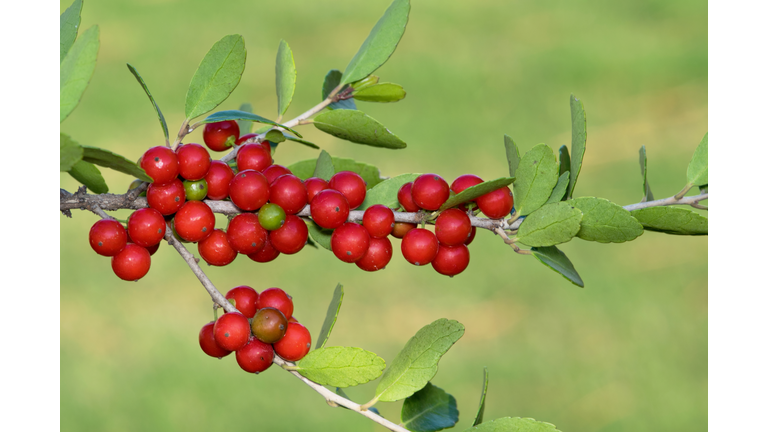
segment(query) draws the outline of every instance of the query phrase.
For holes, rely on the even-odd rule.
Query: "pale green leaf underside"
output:
[[[425,387],[406,399],[403,404],[401,411],[401,422],[408,430],[416,432],[432,432],[452,427],[457,423],[459,415],[455,398],[440,388],[428,382]]]
[[[334,326],[338,316],[344,293],[342,284],[337,284],[327,311],[326,316],[317,339],[316,349],[323,348],[327,341]]]
[[[92,192],[98,194],[107,193],[109,190],[107,185],[103,177],[98,169],[94,164],[81,160],[74,165],[68,172],[75,179],[86,186]]]
[[[582,102],[573,95],[571,95],[570,100],[572,131],[572,137],[570,161],[570,170],[571,174],[567,196],[569,198],[573,196],[573,191],[580,172],[586,147],[587,132],[586,131],[586,116]]]
[[[651,191],[650,186],[647,179],[647,158],[645,145],[642,145],[639,151],[639,160],[642,178],[643,178],[643,191],[644,197],[643,201],[653,201],[654,199],[653,195]]]
[[[88,146],[82,146],[84,151],[83,154],[83,160],[97,165],[105,167],[130,175],[143,181],[152,182],[152,179],[146,174],[144,170],[135,163],[121,156],[110,151],[99,148]]]
[[[340,387],[347,387],[362,384],[378,378],[385,367],[385,361],[374,353],[356,347],[328,347],[311,351],[297,365],[297,371],[305,377],[319,384]]]
[[[331,237],[333,230],[323,228],[318,225],[313,221],[310,221],[307,223],[308,229],[308,233],[311,239],[318,245],[328,250],[332,250],[330,245]]]
[[[479,425],[465,430],[465,432],[559,432],[555,425],[549,423],[537,421],[531,418],[509,417],[505,417],[483,423]]]
[[[201,121],[202,124],[211,123],[228,120],[243,120],[281,127],[291,131],[299,137],[303,136],[294,130],[285,126],[263,117],[249,112],[236,110],[224,110],[211,114]]]
[[[399,204],[397,194],[400,188],[407,183],[413,181],[421,174],[409,173],[396,176],[383,181],[367,191],[365,199],[361,205],[357,210],[364,210],[376,204],[381,204],[391,208],[396,208]]]
[[[99,26],[93,26],[84,32],[74,43],[60,65],[60,122],[64,120],[74,109],[78,104],[92,76],[95,69],[99,45]]]
[[[166,141],[168,141],[169,137],[168,127],[167,126],[166,121],[160,109],[152,95],[149,90],[145,82],[141,76],[135,68],[131,65],[127,64],[128,69],[134,76],[142,87],[149,99],[153,106],[155,110],[161,125]]]
[[[569,183],[570,172],[566,170],[558,179],[557,183],[554,188],[549,198],[545,204],[548,204],[561,201],[566,194]]]
[[[406,143],[395,135],[379,122],[360,111],[344,109],[323,112],[314,118],[313,125],[320,130],[336,137],[356,143],[385,148],[396,149],[406,148]]]
[[[286,139],[285,135],[283,135],[280,131],[273,129],[268,131],[265,135],[264,139],[269,142],[277,144],[285,141]]]
[[[566,255],[555,246],[550,246],[548,247],[535,247],[531,249],[532,254],[535,258],[548,267],[558,273],[571,282],[576,285],[583,288],[585,284],[571,262]]]
[[[366,183],[368,190],[382,181],[378,168],[371,165],[345,158],[332,157],[335,172],[344,171],[351,171],[360,175]],[[313,177],[317,160],[315,159],[302,160],[286,167],[296,176],[303,180]]]
[[[314,171],[312,176],[328,181],[336,173],[331,156],[324,150],[322,150],[319,155],[316,163]]]
[[[543,205],[547,202],[558,180],[558,166],[552,149],[544,144],[538,144],[526,153],[522,158],[516,172],[516,178],[514,184],[514,191],[515,205],[517,213],[522,216],[528,215]]]
[[[66,55],[71,48],[76,39],[81,18],[82,0],[75,0],[60,16],[60,63],[64,59]]]
[[[509,176],[515,179],[517,169],[519,165],[521,159],[518,148],[516,144],[510,136],[504,134],[504,141],[509,171]]]
[[[442,211],[476,199],[481,196],[512,184],[515,178],[507,177],[503,177],[501,178],[484,182],[468,188],[457,194],[450,197],[438,210]]]
[[[60,133],[60,172],[67,172],[78,162],[83,158],[83,148],[68,135]]]
[[[629,213],[647,230],[679,235],[708,235],[708,218],[700,214],[685,208],[673,207],[660,207],[662,206],[635,210]]]
[[[224,37],[213,45],[201,62],[192,78],[186,95],[185,112],[186,118],[190,120],[214,109],[225,100],[238,85],[245,67],[246,57],[246,51],[243,37],[238,34],[232,34]]]
[[[239,127],[241,137],[242,136],[251,133],[253,122],[248,120],[241,119],[236,121]],[[240,105],[238,110],[244,112],[253,113],[252,104],[248,103],[244,103]]]
[[[622,207],[603,198],[589,197],[582,197],[566,201],[566,203],[577,207],[584,215],[581,222],[581,228],[577,234],[579,238],[590,241],[596,241],[602,243],[619,243],[635,239],[643,233],[643,227],[629,212]]]
[[[545,205],[532,213],[524,219],[519,228],[517,235],[520,242],[529,246],[538,247],[550,246],[570,241],[579,231],[582,214],[580,210],[564,201]]]
[[[285,40],[281,40],[278,49],[276,61],[276,88],[278,103],[278,115],[281,116],[285,113],[290,105],[295,89],[297,74],[292,51]]]
[[[478,411],[473,422],[473,426],[477,426],[478,424],[482,423],[484,414],[486,397],[488,388],[489,378],[487,367],[484,367],[483,380],[484,384],[483,385],[481,396],[479,404]]]
[[[708,133],[706,133],[694,152],[691,162],[689,164],[687,171],[687,177],[688,183],[696,186],[708,184]]]
[[[396,102],[403,99],[406,95],[406,93],[402,86],[392,83],[378,83],[380,84],[371,85],[355,91],[352,94],[354,98],[361,101],[374,102]]]

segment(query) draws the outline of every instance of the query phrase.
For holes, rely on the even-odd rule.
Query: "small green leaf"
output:
[[[516,212],[522,216],[528,215],[539,208],[547,202],[558,180],[558,168],[556,160],[551,148],[544,144],[538,144],[526,153],[523,157],[517,170],[514,185],[514,193]]]
[[[320,130],[336,137],[356,143],[379,147],[394,149],[406,148],[406,143],[391,132],[379,122],[360,111],[343,109],[323,112],[314,118],[313,124]]]
[[[269,141],[276,144],[280,143],[286,140],[286,137],[279,131],[274,129],[269,131],[268,131],[265,136],[265,140]]]
[[[82,160],[83,154],[83,148],[68,135],[60,133],[60,172],[69,172],[75,164]]]
[[[521,160],[518,148],[512,138],[505,134],[504,137],[504,141],[508,163],[509,171],[509,176],[515,179],[517,169]]]
[[[650,201],[655,200],[651,191],[650,186],[647,179],[647,162],[646,149],[644,144],[639,151],[639,160],[642,178],[643,178],[644,195],[643,202]]]
[[[278,49],[276,61],[276,87],[278,103],[278,116],[282,116],[287,110],[291,102],[295,89],[297,73],[292,52],[289,46],[285,40],[281,40]]]
[[[384,14],[379,20],[348,65],[341,79],[342,83],[346,84],[361,80],[371,74],[387,61],[395,50],[406,28],[410,6],[409,0],[394,0]]]
[[[354,82],[350,84],[353,89],[359,90],[379,83],[379,77],[374,75],[369,75],[369,76],[361,80]],[[341,76],[341,74],[339,71],[339,81]]]
[[[404,400],[401,412],[401,419],[402,423],[408,430],[416,432],[432,432],[452,427],[457,423],[459,414],[456,404],[456,399],[442,389],[431,384],[427,383],[425,387]]]
[[[152,104],[155,109],[157,115],[161,125],[167,143],[169,139],[169,134],[167,125],[164,117],[159,107],[150,92],[146,84],[141,76],[135,68],[131,64],[126,64],[129,70],[134,76],[142,87]]]
[[[308,221],[307,225],[309,237],[318,245],[328,250],[332,250],[330,245],[331,237],[333,230],[329,229],[325,229],[316,224],[314,221]]]
[[[340,83],[342,72],[336,69],[332,69],[325,75],[322,91],[322,99],[325,100],[328,96]],[[356,105],[353,99],[350,98],[331,103],[328,108],[332,110],[337,109],[357,110]],[[342,89],[346,89],[349,85],[342,87]]]
[[[559,173],[562,176],[566,172],[570,172],[570,157],[567,145],[562,145],[559,150],[559,160],[560,164]]]
[[[464,432],[560,432],[552,423],[540,422],[530,418],[522,418],[518,417],[512,418],[508,417],[504,417],[480,424],[480,425],[465,430]]]
[[[571,148],[572,156],[570,160],[570,170],[571,174],[567,197],[569,198],[573,196],[573,192],[581,167],[586,147],[587,132],[586,131],[586,116],[582,102],[573,95],[571,95],[570,99],[572,130],[572,139]]]
[[[406,398],[424,387],[436,375],[439,360],[447,351],[464,333],[464,326],[457,321],[441,318],[419,330],[408,342],[383,375],[377,387],[375,400],[386,401],[394,401]]]
[[[441,211],[448,209],[473,200],[481,196],[512,184],[515,179],[510,177],[503,177],[501,178],[484,182],[468,188],[457,194],[450,197],[439,209]]]
[[[106,193],[109,191],[108,187],[99,170],[94,164],[81,160],[74,165],[68,172],[73,178],[83,184],[94,193],[99,194]]]
[[[94,164],[112,169],[135,177],[143,181],[152,182],[152,179],[146,174],[144,170],[135,163],[121,156],[110,151],[99,148],[88,146],[82,146],[84,151],[83,154],[83,160]]]
[[[284,137],[288,140],[300,143],[308,147],[315,149],[319,149],[321,148],[317,145],[311,142],[304,139],[293,136],[284,132],[283,133]]]
[[[687,171],[687,177],[688,183],[696,186],[708,184],[708,133],[706,133],[694,153],[691,161],[689,164]]]
[[[487,367],[484,367],[484,371],[483,378],[484,383],[481,395],[478,411],[472,426],[476,426],[481,423],[482,423],[484,414],[485,407],[485,403],[489,380],[489,376],[488,374]]]
[[[327,311],[326,316],[320,331],[315,348],[318,349],[323,348],[327,341],[337,319],[344,293],[342,284],[337,284]]]
[[[75,0],[60,16],[60,62],[63,60],[75,41],[76,39],[81,18],[82,0]]]
[[[241,119],[236,121],[239,127],[241,137],[242,136],[251,133],[253,122],[248,120]],[[253,109],[251,103],[242,103],[238,110],[242,112],[253,113]]]
[[[362,384],[378,378],[385,367],[385,361],[374,353],[356,347],[330,347],[317,349],[308,353],[298,364],[297,371],[303,376],[319,384],[340,387],[347,387]]]
[[[551,246],[547,247],[533,247],[531,250],[533,256],[548,267],[560,274],[574,284],[580,287],[584,287],[583,281],[566,255],[555,246]]]
[[[549,198],[545,204],[547,204],[561,201],[564,197],[567,190],[569,184],[569,180],[570,172],[566,170],[558,179],[557,183],[554,188]]]
[[[367,191],[365,198],[358,210],[364,210],[376,204],[381,204],[391,208],[396,208],[399,204],[397,194],[400,188],[406,183],[414,181],[420,174],[402,174],[383,181]]]
[[[662,232],[669,234],[684,235],[708,235],[708,218],[698,213],[687,209],[676,207],[665,207],[659,206],[635,210],[630,213],[643,227],[646,230]]]
[[[378,84],[367,86],[353,92],[352,95],[356,100],[371,102],[396,102],[401,100],[407,95],[403,88],[403,87],[397,84],[389,83],[382,83]]]
[[[360,175],[366,183],[368,190],[384,180],[380,176],[379,170],[374,166],[346,158],[332,157],[334,168],[334,172],[345,171],[351,171]],[[303,180],[313,177],[317,161],[316,159],[308,159],[297,162],[287,167],[296,176]]]
[[[325,150],[321,150],[320,154],[318,157],[315,167],[313,177],[317,177],[327,181],[334,175],[336,171],[335,171],[332,158]]]
[[[603,243],[619,243],[632,240],[639,236],[643,233],[643,227],[629,212],[620,206],[605,199],[593,197],[582,197],[566,201],[567,204],[572,205],[582,211],[581,228],[576,236],[585,240]]]
[[[246,51],[243,37],[238,34],[226,36],[214,44],[200,63],[190,83],[186,97],[185,110],[186,118],[190,120],[214,109],[225,100],[238,85],[245,67],[246,57]]]
[[[529,246],[537,247],[550,246],[570,241],[579,231],[582,218],[582,212],[567,202],[559,202],[545,205],[532,213],[524,219],[519,228],[517,235],[519,241]]]
[[[92,76],[95,69],[99,45],[99,26],[93,26],[87,30],[79,37],[61,62],[60,69],[60,123],[74,110],[78,104]]]
[[[245,120],[253,122],[263,123],[269,125],[281,127],[291,131],[299,137],[303,136],[294,130],[275,122],[255,114],[248,112],[236,110],[226,110],[213,113],[200,122],[201,124],[211,123],[228,120]]]

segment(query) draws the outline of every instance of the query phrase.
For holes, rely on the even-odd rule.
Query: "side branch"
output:
[[[699,208],[698,203],[701,201],[708,199],[708,191],[707,193],[703,193],[693,196],[683,197],[679,199],[674,196],[668,198],[623,206],[625,210],[631,211],[650,207],[676,205],[688,205]]]

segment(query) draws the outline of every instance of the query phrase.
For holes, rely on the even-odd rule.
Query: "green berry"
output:
[[[274,343],[283,338],[287,328],[287,321],[284,315],[280,310],[270,307],[265,307],[257,311],[251,324],[251,329],[255,337],[265,343]]]
[[[258,218],[259,222],[264,229],[271,231],[276,230],[281,227],[282,227],[286,219],[286,214],[282,207],[273,203],[268,203],[261,207],[258,213]]]
[[[137,188],[143,184],[143,180],[135,179],[129,186],[128,191],[132,190],[136,188]],[[139,194],[139,196],[144,197],[146,197],[146,190],[145,190]]]
[[[189,201],[202,201],[207,195],[208,191],[208,187],[207,183],[205,179],[199,179],[201,180],[193,181],[187,180],[183,182],[184,190],[185,188],[186,199]]]

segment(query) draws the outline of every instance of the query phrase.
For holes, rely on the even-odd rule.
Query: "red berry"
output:
[[[354,222],[347,222],[340,227],[333,231],[331,238],[331,248],[336,257],[347,263],[352,263],[357,261],[364,256],[370,244],[370,236],[364,227]]]
[[[474,239],[476,234],[476,227],[473,226],[471,231],[470,235],[464,243],[465,245],[469,245]]]
[[[412,190],[413,182],[408,182],[399,189],[397,197],[399,202],[403,209],[407,212],[416,212],[420,210],[419,208],[413,200],[411,192]]]
[[[260,309],[270,307],[277,309],[288,319],[292,317],[294,306],[292,301],[292,297],[279,288],[273,287],[265,290],[260,294],[256,304],[257,309]]]
[[[273,345],[275,352],[284,359],[290,361],[297,361],[303,358],[309,351],[311,347],[311,336],[308,330],[302,325],[298,323],[289,322],[284,337]]]
[[[234,178],[235,174],[230,167],[225,163],[217,160],[212,162],[207,174],[205,175],[205,179],[208,186],[208,191],[207,195],[209,199],[217,200],[221,200],[229,196],[229,187],[230,181]]]
[[[259,293],[249,286],[242,285],[229,290],[225,296],[228,299],[235,300],[235,307],[247,318],[253,318],[258,309],[257,305],[259,297]]]
[[[237,251],[232,248],[227,239],[227,234],[223,231],[219,229],[214,229],[210,236],[198,243],[198,251],[200,255],[208,264],[216,266],[224,266],[234,261],[237,256]]]
[[[411,192],[413,202],[421,208],[427,210],[436,210],[450,197],[450,189],[446,181],[438,175],[429,173],[431,174],[423,174],[414,180]]]
[[[180,180],[176,179],[169,184],[160,186],[154,184],[150,184],[147,191],[147,201],[149,206],[157,210],[163,215],[170,215],[178,211],[185,204],[186,196],[183,184]]]
[[[213,232],[215,225],[215,216],[212,210],[204,203],[200,201],[187,201],[175,215],[175,230],[182,239],[192,242],[198,242],[208,237]]]
[[[208,355],[212,357],[222,358],[230,354],[232,352],[219,347],[214,340],[213,332],[214,322],[210,322],[202,327],[199,333],[199,343],[202,350]]]
[[[148,250],[133,243],[128,243],[118,254],[112,257],[111,262],[112,268],[115,274],[120,278],[127,281],[135,281],[146,275],[150,268],[151,259]]]
[[[411,230],[418,226],[415,224],[403,222],[395,222],[392,233],[391,232],[392,236],[396,238],[401,239]]]
[[[152,257],[159,248],[159,242],[158,244],[146,248],[150,255]]]
[[[346,222],[349,215],[349,211],[350,207],[346,198],[343,194],[335,190],[329,189],[321,191],[315,195],[310,204],[310,210],[313,221],[322,227],[328,229],[336,229]]]
[[[258,373],[262,372],[270,367],[274,358],[274,350],[272,345],[260,341],[254,337],[250,337],[246,345],[240,349],[236,351],[236,359],[241,368],[247,372],[252,373]]]
[[[270,242],[275,249],[281,253],[288,254],[294,254],[301,250],[307,242],[308,236],[308,229],[306,224],[300,217],[293,215],[288,215],[283,226],[274,231],[269,232],[269,236]]]
[[[479,177],[475,175],[471,174],[465,174],[457,177],[451,185],[450,189],[457,194],[470,187],[483,183],[483,180]]]
[[[441,244],[435,257],[431,263],[433,267],[438,273],[449,276],[453,276],[460,273],[466,269],[470,261],[469,251],[466,245],[462,244],[454,246],[448,246]]]
[[[128,238],[126,230],[120,222],[112,219],[101,219],[92,226],[89,233],[89,241],[91,246],[96,253],[103,256],[113,256],[119,253],[126,245]]]
[[[351,210],[355,209],[361,205],[365,198],[366,194],[366,183],[359,174],[351,171],[342,171],[333,175],[330,179],[328,185],[329,188],[341,192],[347,199]]]
[[[251,143],[252,144],[247,144],[239,148],[236,159],[237,165],[239,171],[250,169],[261,172],[271,165],[272,165],[273,161],[271,154],[262,147],[261,144]]]
[[[170,148],[162,146],[157,146],[149,149],[145,152],[140,161],[141,168],[153,179],[153,184],[158,186],[165,185],[175,180],[179,173],[179,165],[177,155]]]
[[[230,182],[229,187],[229,194],[232,201],[235,205],[244,210],[249,211],[257,210],[269,200],[269,185],[266,179],[262,173],[252,170],[239,171]]]
[[[176,152],[179,165],[179,175],[185,179],[195,181],[204,178],[210,168],[212,161],[208,151],[201,145],[193,143],[178,146]]]
[[[369,248],[363,257],[354,263],[361,269],[370,272],[382,269],[388,264],[392,257],[393,251],[391,242],[388,238],[384,237],[382,238],[371,238]]]
[[[234,217],[229,223],[227,230],[227,239],[231,247],[236,251],[243,254],[251,254],[257,252],[264,246],[267,240],[267,231],[258,223],[258,216],[252,213],[241,213]]]
[[[479,197],[478,197],[476,201],[479,208],[488,218],[495,219],[505,218],[510,212],[514,204],[513,197],[509,187],[506,186]]]
[[[258,251],[248,255],[249,258],[255,262],[264,263],[272,261],[279,256],[280,252],[275,249],[272,245],[269,239],[268,235],[264,246]]]
[[[380,238],[388,236],[392,231],[395,222],[393,210],[381,204],[376,204],[366,209],[364,213],[362,221],[364,226],[372,238]]]
[[[162,214],[157,210],[150,208],[143,208],[135,211],[129,216],[127,225],[128,233],[133,242],[138,245],[147,248],[159,244],[166,232],[166,223]]]
[[[237,139],[235,143],[237,146],[241,146],[245,141],[251,138],[253,138],[259,135],[259,134],[254,133],[251,133],[244,135]],[[271,153],[271,148],[268,141],[262,141],[260,144],[266,151]]]
[[[440,214],[435,222],[435,233],[439,242],[444,245],[451,246],[463,244],[470,236],[472,229],[470,218],[466,213],[456,208],[452,208],[444,211]]]
[[[286,215],[296,214],[306,206],[307,202],[307,193],[306,188],[302,181],[297,177],[291,174],[286,174],[279,177],[272,182],[270,186],[270,202],[279,205],[285,211]]]
[[[320,178],[316,177],[311,177],[304,181],[305,186],[307,190],[307,202],[311,203],[314,196],[321,191],[328,188],[328,182]]]
[[[422,266],[431,262],[437,253],[439,243],[435,235],[426,229],[422,228],[416,228],[409,231],[402,239],[401,248],[404,258],[410,263],[418,266]]]
[[[231,351],[235,351],[243,347],[247,343],[251,333],[250,328],[250,324],[245,316],[238,312],[228,312],[219,317],[214,326],[214,338],[217,344],[222,348]]]
[[[206,145],[213,151],[224,151],[231,147],[240,134],[239,126],[235,120],[227,120],[225,121],[210,123],[206,124],[203,131],[203,139]]]
[[[274,180],[283,175],[288,174],[292,174],[290,170],[283,166],[274,164],[266,168],[263,172],[268,181],[271,185],[274,181]]]

